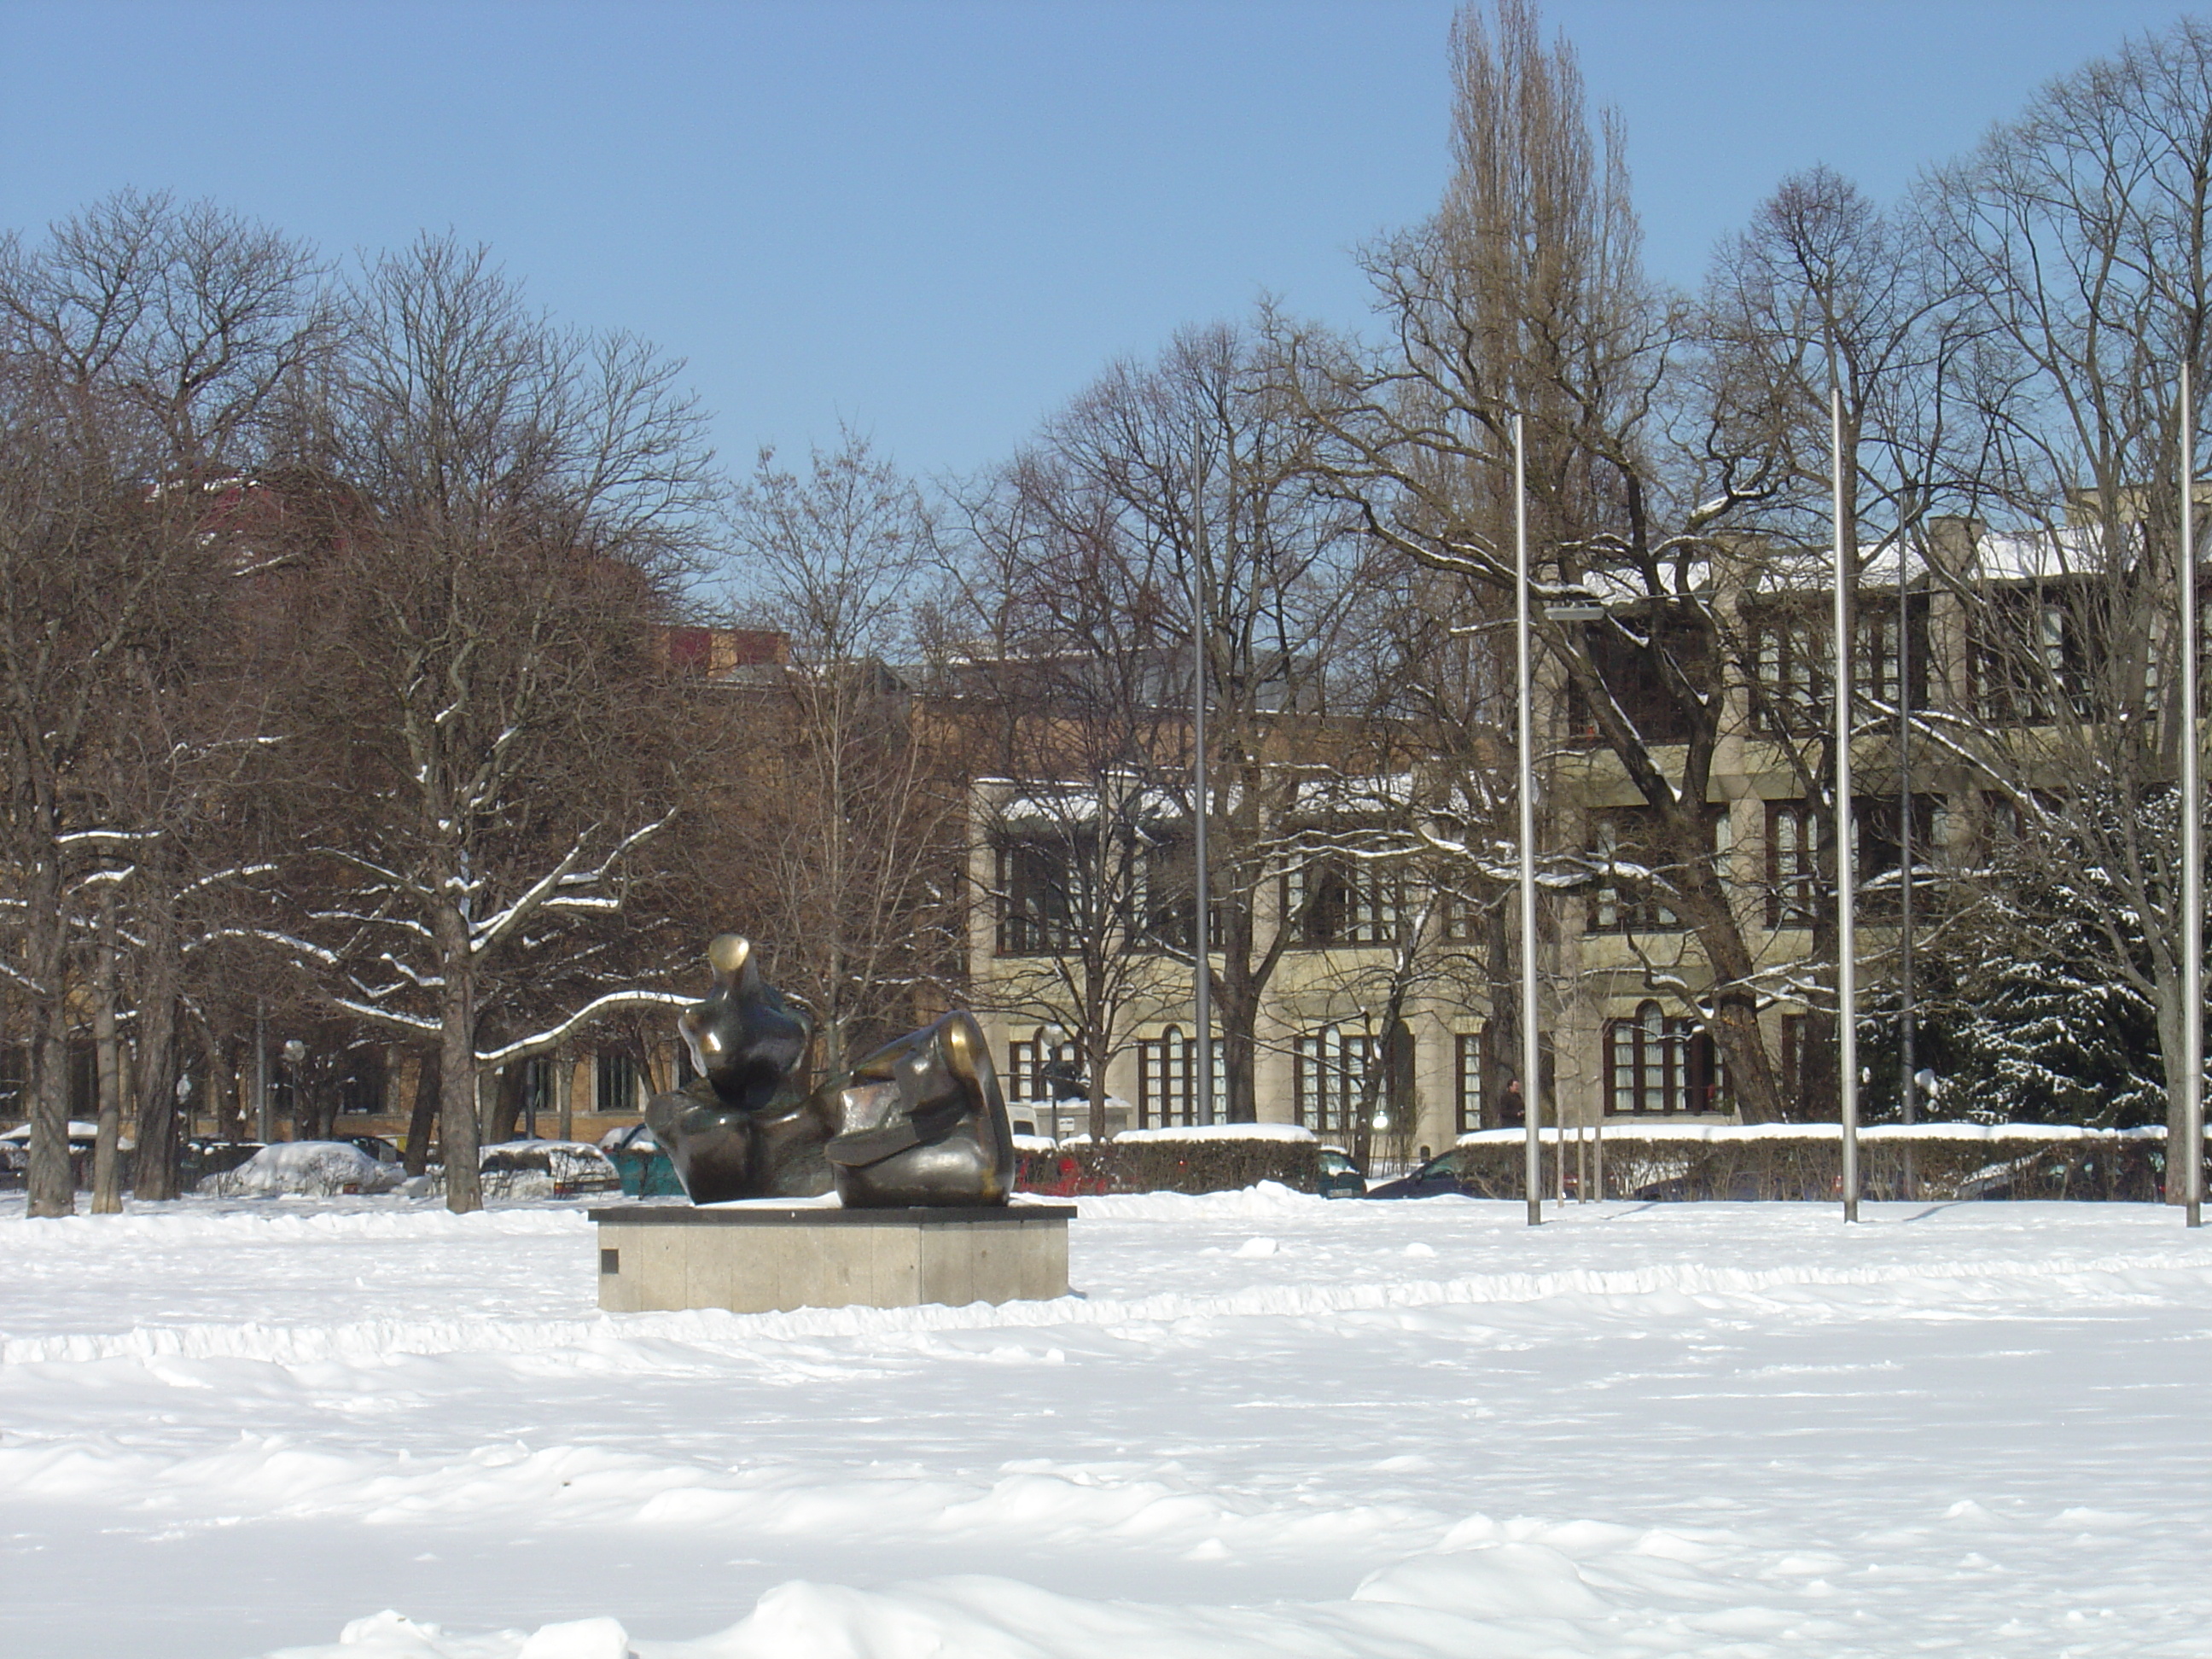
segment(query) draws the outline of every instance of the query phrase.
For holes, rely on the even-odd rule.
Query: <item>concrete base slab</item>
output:
[[[1078,1212],[1072,1205],[862,1210],[742,1206],[699,1207],[641,1205],[592,1209],[599,1245],[599,1307],[609,1311],[653,1311],[713,1307],[745,1313],[853,1305],[889,1307],[1050,1298],[1067,1294],[1067,1222]]]

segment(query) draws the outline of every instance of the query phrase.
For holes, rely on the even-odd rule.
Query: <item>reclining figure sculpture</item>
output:
[[[973,1016],[957,1011],[885,1045],[809,1093],[802,1079],[812,1032],[810,1020],[763,980],[750,941],[724,933],[708,947],[716,981],[708,996],[681,1014],[678,1024],[700,1075],[684,1088],[657,1096],[647,1107],[646,1120],[695,1205],[744,1198],[816,1196],[834,1188],[849,1207],[993,1206],[1006,1203],[1015,1171],[1011,1128],[987,1046]]]

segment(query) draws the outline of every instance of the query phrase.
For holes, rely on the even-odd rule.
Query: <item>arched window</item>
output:
[[[1369,1067],[1376,1044],[1365,1033],[1346,1033],[1334,1023],[1302,1034],[1294,1040],[1293,1121],[1322,1133],[1341,1135],[1352,1133],[1353,1116],[1364,1097]]]
[[[1709,1035],[1692,1019],[1665,1015],[1656,1000],[1641,1003],[1632,1017],[1607,1021],[1603,1041],[1609,1115],[1645,1115],[1711,1112],[1721,1109],[1726,1077]]]

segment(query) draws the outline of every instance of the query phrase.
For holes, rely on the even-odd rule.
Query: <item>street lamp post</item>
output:
[[[1522,1071],[1524,1128],[1524,1182],[1528,1225],[1540,1224],[1542,1203],[1539,1121],[1542,1093],[1540,1078],[1536,960],[1537,941],[1534,848],[1529,591],[1524,429],[1522,417],[1516,415],[1513,426],[1516,509],[1516,623],[1517,754]]]

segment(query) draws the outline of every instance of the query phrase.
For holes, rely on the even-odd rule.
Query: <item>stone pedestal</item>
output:
[[[707,1207],[629,1206],[591,1210],[599,1244],[599,1307],[614,1312],[714,1308],[748,1313],[852,1305],[888,1307],[1050,1298],[1067,1294],[1067,1223],[1077,1212],[1073,1206],[865,1209],[743,1206]]]

